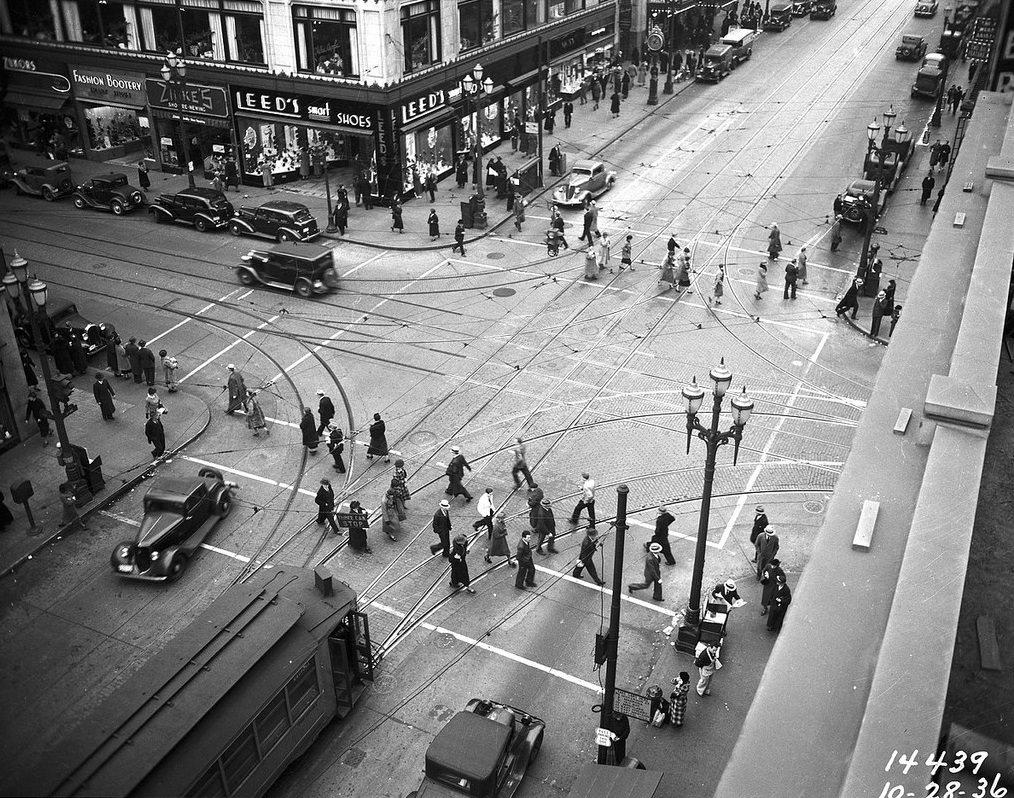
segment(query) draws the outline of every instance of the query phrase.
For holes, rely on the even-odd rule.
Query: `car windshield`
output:
[[[114,176],[115,177],[106,178],[96,181],[99,185],[106,185],[111,187],[127,185],[128,182],[126,176],[122,175]]]
[[[591,176],[591,170],[586,168],[574,168],[572,171],[572,177],[584,177],[586,178]]]
[[[210,206],[215,209],[222,210],[227,210],[229,205],[228,200],[223,196],[218,196],[210,199]]]
[[[918,46],[922,41],[921,37],[915,36],[903,36],[903,44],[911,46]]]

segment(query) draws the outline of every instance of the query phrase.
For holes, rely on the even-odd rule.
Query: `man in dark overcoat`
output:
[[[434,514],[432,521],[433,531],[439,537],[439,542],[430,546],[431,553],[436,554],[439,550],[444,558],[449,558],[450,554],[450,534],[452,527],[449,511],[450,503],[446,500],[442,500],[437,510]]]
[[[96,372],[93,387],[93,394],[102,414],[103,419],[108,420],[112,420],[115,412],[115,406],[113,400],[115,393],[102,372]]]

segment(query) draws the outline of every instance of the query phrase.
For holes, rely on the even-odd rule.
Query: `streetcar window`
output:
[[[255,728],[262,755],[265,756],[284,735],[289,727],[289,722],[284,694],[280,692],[259,714],[255,720]]]
[[[315,664],[315,660],[312,658],[303,664],[286,686],[287,693],[293,721],[299,718],[303,713],[313,702],[319,694],[319,689]]]
[[[246,779],[255,769],[260,761],[252,728],[248,726],[226,751],[222,758],[223,771],[229,792],[235,794]]]
[[[196,784],[187,794],[196,798],[223,798],[227,795],[221,775],[218,761],[216,761]]]

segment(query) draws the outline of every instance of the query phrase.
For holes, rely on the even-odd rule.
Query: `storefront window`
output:
[[[49,3],[38,0],[7,0],[8,11],[11,24],[11,31],[14,35],[41,40],[51,40],[56,38],[56,31],[54,21]]]
[[[495,23],[496,19],[492,0],[467,0],[458,5],[461,52],[471,50],[496,39]]]
[[[404,138],[405,162],[403,177],[403,188],[404,192],[415,191],[418,196],[422,196],[422,184],[429,172],[439,176],[452,168],[454,154],[453,145],[452,122],[441,127],[430,128],[406,134]]]
[[[326,8],[295,6],[293,12],[298,64],[300,71],[343,77],[355,77],[359,75],[358,42],[355,11],[350,9]]]
[[[503,22],[503,32],[505,36],[520,31],[535,27],[537,23],[537,0],[503,0],[502,4]]]
[[[406,73],[440,62],[439,5],[437,0],[425,0],[402,7],[401,11],[402,25],[402,35]]]
[[[136,142],[142,137],[137,115],[133,110],[107,106],[85,107],[86,132],[90,150],[99,151]]]
[[[277,122],[270,122],[241,117],[237,118],[242,134],[242,167],[245,175],[260,180],[265,169],[270,169],[275,181],[293,180],[300,176],[300,168],[304,150],[312,163],[312,153],[322,149],[329,166],[343,165],[356,160],[360,163],[370,163],[374,156],[372,136],[355,136],[332,130]]]

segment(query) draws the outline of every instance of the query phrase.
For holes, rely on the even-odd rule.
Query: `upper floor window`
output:
[[[55,23],[50,4],[39,0],[7,0],[8,13],[11,29],[3,32],[27,38],[46,40],[51,40],[57,38]]]
[[[521,31],[536,27],[538,23],[537,14],[538,0],[502,0],[503,32],[505,36]]]
[[[402,41],[404,52],[405,73],[411,72],[439,62],[441,57],[439,6],[438,0],[424,0],[401,7]]]
[[[293,12],[298,70],[337,77],[355,77],[359,75],[359,62],[358,41],[355,10],[350,9],[303,6],[293,6]]]
[[[567,15],[583,9],[584,5],[584,0],[547,0],[546,11],[547,21],[551,21],[562,18]]]
[[[497,21],[492,0],[465,0],[458,5],[459,22],[460,50],[462,52],[476,48],[493,41],[497,38]]]

